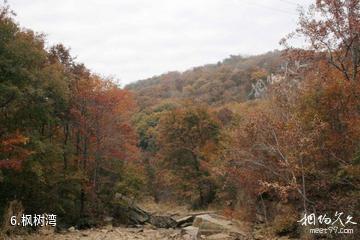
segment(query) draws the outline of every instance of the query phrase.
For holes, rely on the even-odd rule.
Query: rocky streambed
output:
[[[134,227],[114,227],[110,224],[104,227],[84,230],[78,230],[73,227],[59,233],[55,233],[52,229],[41,229],[39,233],[28,235],[21,235],[4,237],[4,239],[19,239],[34,240],[38,239],[45,240],[70,240],[75,239],[90,240],[118,240],[147,239],[151,240],[158,239],[174,239],[197,240],[203,239],[216,240],[235,240],[252,239],[245,230],[241,228],[240,224],[226,219],[223,217],[214,213],[197,213],[175,219],[177,227],[171,228],[160,228],[148,223]]]

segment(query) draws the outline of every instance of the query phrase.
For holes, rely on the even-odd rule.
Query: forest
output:
[[[50,47],[46,46],[45,36],[20,26],[15,20],[15,15],[7,4],[0,5],[0,218],[1,232],[7,236],[20,229],[9,225],[11,215],[23,213],[30,214],[51,213],[57,216],[56,229],[67,229],[72,226],[82,230],[103,225],[105,217],[111,216],[118,224],[123,224],[126,205],[149,201],[159,204],[172,203],[193,210],[215,210],[228,218],[246,222],[253,228],[259,228],[263,237],[250,239],[277,239],[282,236],[297,239],[318,239],[319,235],[309,234],[309,229],[298,221],[307,214],[334,216],[341,211],[347,228],[354,228],[354,234],[320,235],[327,239],[359,239],[360,185],[360,0],[316,0],[309,10],[300,13],[298,27],[294,32],[280,40],[282,49],[255,56],[233,55],[217,63],[193,68],[183,72],[170,72],[120,87],[114,79],[95,74],[72,56],[69,48],[60,43]],[[292,47],[290,41],[296,34],[305,38],[308,45],[306,49]],[[36,227],[30,227],[26,232],[37,232]]]

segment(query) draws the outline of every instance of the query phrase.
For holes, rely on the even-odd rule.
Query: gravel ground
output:
[[[181,236],[180,230],[176,229],[146,229],[136,228],[107,227],[99,229],[77,230],[72,232],[60,233],[45,232],[45,233],[8,237],[3,237],[4,240],[18,240],[22,239],[27,240],[79,240],[130,240],[136,239],[138,240],[171,239],[188,239],[187,236]]]

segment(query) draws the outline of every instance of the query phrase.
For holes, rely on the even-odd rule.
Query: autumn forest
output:
[[[170,72],[121,87],[113,78],[95,74],[72,56],[69,48],[61,43],[46,47],[45,36],[20,26],[7,3],[0,5],[0,228],[5,240],[17,233],[36,234],[37,227],[13,227],[9,221],[11,216],[24,213],[29,214],[51,213],[57,216],[56,232],[73,227],[80,230],[104,226],[104,218],[110,218],[113,225],[140,225],[129,212],[133,206],[146,202],[184,206],[190,211],[215,211],[224,218],[246,223],[250,230],[249,234],[238,239],[278,239],[285,236],[291,239],[359,239],[360,205],[360,0],[316,0],[308,10],[299,13],[298,28],[280,40],[281,49],[254,56],[233,55],[216,63],[193,68],[182,72]],[[312,234],[299,220],[307,214],[334,216],[343,211],[343,221],[347,228],[354,228],[354,234]],[[306,39],[307,49],[294,48],[290,42],[295,35]],[[255,229],[261,233],[259,237],[251,233]],[[203,235],[199,234],[195,239],[202,239]]]

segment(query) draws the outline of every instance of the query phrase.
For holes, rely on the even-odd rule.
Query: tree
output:
[[[80,199],[80,216],[85,217],[85,207],[86,195],[93,200],[92,210],[100,211],[106,202],[111,200],[111,196],[115,193],[116,189],[111,184],[120,180],[123,166],[132,160],[137,158],[136,137],[128,121],[135,107],[131,95],[128,91],[119,89],[116,85],[95,75],[87,75],[86,73],[77,80],[74,91],[74,97],[70,112],[71,112],[73,129],[76,135],[75,145],[77,158],[77,166],[84,176]]]
[[[125,182],[131,185],[124,192],[129,193],[132,188],[139,192],[141,185],[141,166],[137,159],[137,138],[130,124],[131,115],[136,108],[130,92],[121,89],[109,80],[93,74],[83,64],[75,62],[68,49],[61,44],[45,49],[44,44],[44,36],[22,28],[14,22],[9,6],[0,7],[0,157],[0,216],[6,209],[7,203],[14,200],[21,201],[27,214],[42,213],[53,213],[58,215],[60,225],[77,225],[81,227],[89,226],[89,223],[102,218],[103,214],[111,212],[112,200],[116,191],[121,191]]]
[[[188,194],[193,198],[193,192],[196,191],[198,198],[193,203],[195,207],[203,207],[210,203],[214,198],[214,183],[211,179],[210,172],[211,161],[216,157],[219,151],[218,143],[220,136],[220,125],[211,115],[205,107],[198,106],[188,107],[172,110],[161,119],[159,127],[159,139],[161,151],[160,153],[166,166],[173,171],[175,175],[181,179],[182,183],[186,185],[183,193]]]
[[[356,81],[360,70],[360,5],[359,0],[317,0],[309,9],[308,14],[303,10],[300,15],[299,27],[296,31],[296,33],[308,40],[312,49],[318,52],[324,52],[328,62],[330,64],[342,73],[347,80]],[[295,34],[289,34],[288,39],[292,37]],[[286,38],[281,41],[286,43]]]
[[[147,182],[147,188],[150,194],[157,203],[161,200],[161,193],[160,189],[164,189],[164,186],[160,183],[162,183],[160,174],[163,169],[161,165],[158,160],[157,155],[159,150],[158,131],[158,127],[161,117],[169,111],[173,110],[179,107],[179,104],[172,102],[164,102],[159,104],[150,109],[146,109],[136,114],[134,117],[133,123],[136,127],[139,138],[138,146],[142,151],[142,161],[145,169]]]

